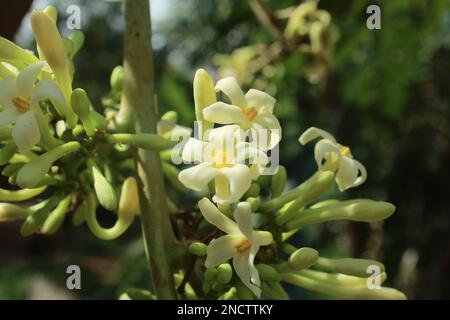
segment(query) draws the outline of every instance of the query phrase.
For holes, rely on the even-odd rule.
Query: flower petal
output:
[[[20,152],[26,151],[30,149],[40,141],[40,133],[36,118],[32,109],[27,112],[19,115],[16,120],[16,122],[12,130],[12,136]]]
[[[259,166],[264,166],[268,164],[269,160],[268,156],[256,146],[252,143],[245,142],[241,142],[236,144],[236,163],[244,163],[246,159],[250,159],[250,164],[255,164]]]
[[[208,144],[208,143],[194,138],[190,138],[183,147],[182,156],[183,161],[190,162],[202,162],[208,159],[205,155],[205,150]]]
[[[20,115],[15,108],[6,108],[4,111],[0,112],[0,127],[1,127],[14,123],[19,115]]]
[[[254,120],[254,124],[255,123],[259,124],[262,128],[270,130],[270,136],[265,131],[259,132],[261,130],[255,126],[253,127],[257,130],[258,136],[257,134],[258,140],[258,145],[261,149],[265,150],[269,150],[274,148],[278,144],[281,139],[282,133],[281,126],[276,116],[271,113],[262,111],[258,115]],[[269,137],[267,140],[267,135]]]
[[[47,62],[41,61],[31,65],[27,67],[22,71],[20,73],[18,77],[16,82],[18,90],[21,96],[27,97],[31,97],[33,93],[35,83],[38,76],[41,70],[46,63]]]
[[[253,231],[253,227],[251,215],[251,208],[249,203],[247,202],[241,202],[239,203],[238,203],[234,213],[237,224],[242,234],[250,241],[252,241]]]
[[[328,153],[333,153],[331,152],[338,154],[339,152],[337,145],[333,142],[327,139],[323,139],[316,143],[314,151],[314,156],[319,169],[322,168],[323,164],[322,163],[323,159],[330,160],[327,156]]]
[[[15,109],[14,105],[13,105],[12,101],[14,97],[19,95],[16,86],[16,81],[14,77],[10,76],[1,81],[0,82],[0,105],[4,107],[6,109]]]
[[[222,91],[230,100],[233,105],[237,106],[242,108],[246,106],[246,100],[244,94],[237,81],[234,77],[229,77],[219,80],[216,84],[215,89],[218,91]]]
[[[214,225],[218,228],[224,232],[241,238],[242,236],[237,224],[221,212],[209,199],[205,197],[198,202],[199,209],[200,209],[203,216],[208,222]]]
[[[196,191],[200,191],[218,174],[218,170],[212,167],[210,163],[201,163],[190,168],[185,169],[180,172],[178,176],[179,179],[186,187]]]
[[[330,134],[324,130],[315,127],[311,127],[308,129],[300,136],[299,141],[302,145],[304,145],[309,142],[319,137],[330,140],[332,142],[336,143],[336,141],[334,137]]]
[[[217,102],[207,107],[203,111],[203,115],[206,120],[213,123],[224,124],[229,124],[234,123],[238,124],[244,122],[246,118],[241,108],[234,105],[229,104],[222,102]]]
[[[344,156],[340,156],[339,167],[335,178],[340,190],[343,191],[353,186],[353,185],[357,179],[358,175],[358,167],[354,159]]]
[[[240,278],[244,285],[248,287],[255,295],[255,296],[259,298],[261,294],[261,289],[257,286],[251,283],[250,278],[249,257],[250,251],[247,251],[247,252],[243,254],[237,253],[234,255],[233,260],[233,267],[239,278]]]
[[[359,161],[355,160],[353,160],[356,166],[360,173],[360,176],[358,176],[352,186],[353,187],[355,187],[360,185],[365,182],[365,181],[367,178],[367,172],[364,166]]]
[[[266,111],[266,112],[273,113],[273,109],[276,102],[276,101],[277,100],[268,94],[262,91],[254,89],[250,89],[245,95],[246,103],[248,107],[254,107],[258,110],[262,109]]]
[[[208,136],[208,140],[215,145],[222,150],[224,147],[231,143],[234,148],[234,144],[241,141],[245,141],[245,132],[237,125],[227,125],[221,127],[210,130]]]
[[[236,250],[236,247],[242,239],[238,236],[230,235],[225,235],[217,239],[211,241],[207,248],[207,257],[205,263],[205,267],[208,268],[214,267],[220,264],[225,262],[231,258],[232,258]]]
[[[260,287],[260,280],[258,272],[254,264],[254,260],[261,246],[265,246],[270,245],[273,241],[273,237],[271,233],[267,231],[253,231],[253,235],[252,244],[249,254],[249,267],[251,282]]]
[[[55,82],[51,80],[40,80],[36,85],[32,95],[31,96],[31,104],[34,104],[46,98],[50,98],[55,100],[58,103],[64,108],[66,103],[63,93]]]
[[[221,194],[217,194],[213,197],[213,201],[216,202],[230,203],[238,201],[251,185],[252,177],[250,169],[245,165],[241,164],[237,164],[232,167],[228,167],[217,169],[224,175],[225,175],[229,182],[229,193],[226,195]]]

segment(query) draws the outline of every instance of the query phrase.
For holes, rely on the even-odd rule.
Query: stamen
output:
[[[243,253],[251,248],[251,243],[245,236],[242,241],[235,247],[236,249],[239,253]]]
[[[346,146],[343,146],[340,150],[341,155],[346,156],[348,156],[350,153],[350,148]]]
[[[247,119],[252,120],[256,117],[257,113],[257,111],[255,107],[250,107],[245,109],[244,114],[245,115]]]
[[[13,97],[12,101],[18,112],[23,113],[29,111],[30,107],[30,99],[26,97],[18,96],[14,96],[16,97]]]

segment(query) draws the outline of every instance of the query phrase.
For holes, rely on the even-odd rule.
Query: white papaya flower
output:
[[[330,170],[336,173],[336,181],[341,191],[361,185],[367,179],[367,172],[364,166],[358,161],[354,159],[349,147],[337,143],[334,137],[324,130],[312,127],[303,132],[298,141],[303,145],[317,138],[323,138],[316,143],[314,153],[316,162],[319,169],[323,171]]]
[[[43,60],[27,67],[21,71],[17,78],[10,76],[0,82],[0,105],[4,108],[0,115],[0,128],[14,123],[12,131],[12,136],[20,151],[25,151],[30,149],[40,141],[40,132],[35,113],[39,107],[38,102],[47,98],[52,98],[62,105],[65,105],[64,95],[54,81],[50,80],[43,80],[36,82],[38,76],[41,70],[46,64]]]
[[[253,230],[253,226],[251,216],[251,209],[249,203],[245,202],[239,202],[234,213],[236,222],[232,220],[225,215],[212,203],[206,198],[202,198],[198,204],[202,214],[207,221],[227,234],[211,241],[207,248],[207,257],[205,263],[206,268],[214,267],[225,262],[231,258],[233,259],[233,267],[236,273],[244,284],[258,297],[260,297],[261,291],[260,286],[261,284],[258,272],[254,264],[255,257],[261,246],[265,246],[270,245],[273,241],[273,237],[270,232]]]
[[[222,92],[231,100],[231,105],[220,101],[212,104],[203,110],[203,116],[207,121],[219,124],[236,124],[245,130],[252,129],[253,133],[257,136],[253,138],[260,149],[265,150],[273,149],[281,139],[281,127],[279,122],[273,113],[273,109],[276,101],[273,97],[266,93],[255,89],[250,89],[245,95],[234,77],[228,77],[218,81],[215,87],[216,90]]]
[[[230,125],[210,130],[209,133],[208,141],[201,141],[191,137],[184,146],[182,154],[182,160],[189,163],[194,162],[198,162],[196,166],[182,170],[179,175],[179,179],[186,187],[200,192],[211,180],[215,179],[215,183],[216,193],[212,199],[217,203],[230,203],[238,201],[251,185],[251,181],[257,177],[268,162],[267,155],[251,144],[245,142],[245,135],[238,125]],[[245,164],[246,160],[251,163],[251,168]]]

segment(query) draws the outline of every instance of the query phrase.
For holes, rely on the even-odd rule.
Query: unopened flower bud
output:
[[[51,235],[57,232],[63,223],[65,216],[68,211],[70,203],[71,203],[72,195],[68,195],[58,204],[54,210],[50,213],[42,226],[41,231],[44,234]]]
[[[17,147],[15,143],[14,142],[10,142],[3,146],[0,150],[0,165],[4,165],[8,163],[9,161],[17,151]]]
[[[123,87],[124,75],[124,71],[122,66],[116,66],[113,70],[111,74],[110,81],[110,83],[112,90],[117,92],[121,91]]]
[[[229,283],[231,280],[233,273],[233,271],[231,265],[227,263],[223,263],[218,266],[217,269],[216,281],[221,284],[223,285]]]
[[[281,277],[277,270],[273,267],[267,264],[263,264],[261,263],[256,265],[259,275],[262,280],[278,282],[279,281],[281,281]]]
[[[133,220],[135,216],[139,214],[140,210],[139,200],[138,189],[136,178],[132,177],[128,177],[123,183],[119,202],[118,212],[119,220],[122,216],[126,221]]]
[[[213,124],[205,120],[203,114],[203,109],[217,101],[216,100],[216,93],[213,81],[208,73],[203,69],[198,69],[194,77],[194,81],[193,86],[194,94],[195,110],[196,118],[201,126],[201,132],[204,133],[209,129],[213,128]]]
[[[202,256],[206,256],[207,252],[207,245],[203,243],[199,242],[195,242],[191,244],[190,244],[188,248],[190,254],[201,257]]]
[[[0,203],[0,222],[12,221],[19,220],[23,220],[27,218],[32,212],[33,211],[28,208],[8,203]]]
[[[72,48],[71,57],[72,57],[80,50],[84,43],[85,39],[84,33],[78,30],[73,32],[68,36],[69,41],[70,39],[72,43]]]
[[[173,122],[171,123],[176,123],[178,120],[178,113],[175,111],[168,111],[162,115],[161,120],[168,121]]]
[[[379,268],[380,272],[384,272],[385,268],[383,264],[379,262],[374,260],[364,259],[346,258],[340,259],[331,259],[320,257],[317,261],[317,266],[321,268],[329,271],[351,275],[359,277],[366,277],[370,275],[370,267],[375,266]]]
[[[260,187],[258,183],[253,182],[250,187],[244,195],[244,198],[254,197],[258,197],[260,193]]]
[[[0,201],[17,202],[28,200],[40,194],[44,191],[45,191],[47,187],[43,185],[43,187],[31,189],[11,190],[0,189]]]
[[[87,163],[90,171],[94,186],[94,189],[98,200],[101,206],[106,209],[112,211],[116,209],[118,204],[116,193],[113,187],[110,183],[105,177],[93,160],[89,159]]]
[[[71,103],[73,110],[79,117],[82,123],[86,133],[89,136],[94,136],[95,132],[90,116],[91,107],[91,103],[85,91],[80,88],[78,88],[72,91],[71,98]]]
[[[219,297],[219,300],[234,300],[236,297],[237,291],[235,287],[231,287],[229,290]]]
[[[107,137],[107,141],[110,143],[124,143],[132,145],[136,147],[145,149],[154,150],[160,150],[164,148],[168,145],[168,141],[162,137],[155,134],[145,133],[135,134],[131,134],[121,133],[119,134],[112,134]]]
[[[20,60],[25,62],[31,64],[38,62],[38,58],[33,55],[30,51],[23,49],[7,39],[0,36],[0,60]]]
[[[287,174],[286,170],[284,166],[280,165],[277,172],[272,176],[271,191],[272,198],[275,198],[281,195],[285,188],[287,179]]]
[[[304,247],[297,250],[289,256],[288,265],[289,267],[295,270],[298,270],[307,269],[314,264],[315,264],[319,257],[318,252],[318,251],[312,248],[306,247]]]
[[[72,219],[72,224],[75,226],[79,226],[84,223],[86,219],[87,210],[87,208],[88,210],[86,201],[83,201],[78,207],[74,213]]]

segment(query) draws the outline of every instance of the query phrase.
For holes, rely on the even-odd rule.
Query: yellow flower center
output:
[[[232,165],[229,163],[228,162],[227,153],[224,151],[219,151],[215,156],[215,161],[214,166],[217,168],[231,167]]]
[[[244,114],[248,120],[252,120],[256,117],[258,112],[257,111],[255,107],[249,107],[244,110]]]
[[[351,152],[349,147],[345,146],[344,146],[342,147],[341,147],[339,151],[340,151],[341,155],[346,156],[348,156],[350,153]]]
[[[247,239],[249,238],[243,237],[243,239],[237,244],[235,248],[239,253],[243,253],[250,249],[251,247],[251,242]]]
[[[30,110],[30,99],[26,97],[19,96],[15,96],[12,100],[13,105],[15,106],[17,111],[20,113],[24,113]]]

